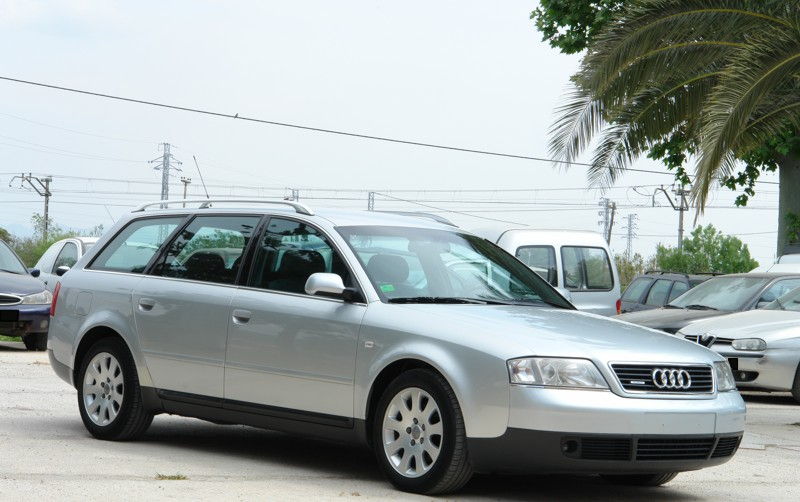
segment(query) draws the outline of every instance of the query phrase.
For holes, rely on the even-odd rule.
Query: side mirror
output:
[[[37,278],[40,276],[41,272],[40,270],[35,268],[28,269],[28,271],[32,277]]]
[[[66,266],[58,266],[55,272],[57,276],[63,276],[66,272],[70,270],[70,267]]]
[[[346,289],[341,278],[338,274],[328,273],[315,273],[310,275],[306,283],[305,288],[306,293],[313,296],[321,293],[329,295],[342,296]]]
[[[572,295],[570,291],[568,289],[559,287],[555,287],[554,289],[562,296],[571,303],[572,303]]]

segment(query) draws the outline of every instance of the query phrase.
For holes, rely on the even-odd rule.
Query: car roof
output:
[[[800,273],[789,273],[767,272],[748,272],[746,273],[728,274],[721,276],[716,277],[748,277],[763,278],[772,279],[786,277],[800,277]]]
[[[472,232],[494,242],[499,242],[501,238],[507,234],[511,234],[516,240],[533,242],[564,243],[570,243],[606,247],[607,243],[601,234],[597,232],[581,230],[555,229],[539,229],[516,226],[500,225],[476,228]]]
[[[150,216],[160,216],[194,214],[200,215],[209,213],[218,214],[238,214],[245,213],[252,214],[296,216],[307,218],[321,218],[334,226],[397,226],[462,231],[445,219],[429,213],[419,212],[391,212],[328,208],[315,208],[310,215],[291,208],[279,205],[267,205],[243,203],[232,207],[184,208],[169,209],[137,210],[131,212],[131,217]]]

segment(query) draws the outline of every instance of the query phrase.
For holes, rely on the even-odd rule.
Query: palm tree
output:
[[[735,174],[737,159],[787,131],[800,131],[800,0],[634,0],[592,43],[573,82],[573,89],[557,112],[550,145],[553,156],[571,162],[596,141],[589,178],[594,185],[609,185],[636,159],[657,143],[678,134],[697,146],[693,197],[701,211],[716,180]],[[800,151],[785,150],[776,155],[780,185],[778,252],[782,251],[787,239],[787,214],[800,215]]]

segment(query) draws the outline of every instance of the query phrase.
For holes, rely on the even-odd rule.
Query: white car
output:
[[[496,227],[491,229],[475,230],[477,234],[493,242],[517,258],[563,293],[579,310],[607,316],[619,314],[621,307],[621,294],[619,277],[611,251],[602,235],[595,232],[567,230],[540,230],[524,228],[508,228]]]
[[[780,297],[762,309],[746,311],[694,322],[679,331],[678,335],[710,348],[729,360],[738,388],[772,392],[791,392],[795,400],[800,402],[800,328],[800,287]]]
[[[60,240],[51,245],[40,258],[32,269],[32,274],[44,282],[48,290],[53,292],[56,282],[55,277],[61,276],[79,260],[97,241],[99,237],[73,237]],[[34,272],[38,270],[38,275]]]

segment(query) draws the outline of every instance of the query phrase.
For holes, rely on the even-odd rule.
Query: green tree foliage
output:
[[[758,262],[750,257],[749,247],[736,237],[724,235],[715,229],[712,224],[705,227],[699,226],[692,232],[691,237],[683,240],[683,250],[659,245],[656,251],[655,261],[658,269],[668,271],[687,273],[697,273],[712,272],[725,274],[747,272],[758,266]]]
[[[595,37],[609,22],[625,3],[625,0],[540,0],[540,7],[531,13],[531,17],[535,22],[537,28],[543,35],[543,40],[549,42],[551,46],[567,54],[577,53],[584,50]]]
[[[646,262],[640,253],[636,253],[630,258],[623,254],[619,254],[615,255],[615,261],[620,280],[620,286],[623,292],[636,276],[643,273],[647,270],[656,268],[654,262],[653,257]]]
[[[574,160],[592,145],[596,145],[589,180],[598,185],[610,185],[637,158],[645,154],[664,161],[684,181],[689,181],[683,166],[688,154],[696,153],[694,198],[701,210],[715,182],[742,192],[736,203],[743,206],[755,193],[753,186],[760,173],[779,169],[782,185],[797,179],[800,166],[800,79],[800,2],[780,0],[629,0],[612,8],[602,1],[543,2],[533,16],[551,44],[567,52],[588,46],[580,71],[573,77],[574,89],[559,111],[551,142],[551,154],[563,160]],[[800,196],[780,194],[778,252],[787,240],[787,215],[800,213]]]
[[[31,219],[31,223],[34,229],[34,235],[30,237],[11,237],[9,243],[25,264],[29,268],[34,266],[44,252],[55,242],[62,239],[78,235],[78,233],[72,230],[66,230],[56,224],[52,220],[49,222],[48,237],[45,241],[43,238],[44,224],[44,219],[42,215],[35,212]]]
[[[12,240],[12,235],[5,229],[1,227],[0,228],[0,241],[5,241],[3,242],[10,243]]]

